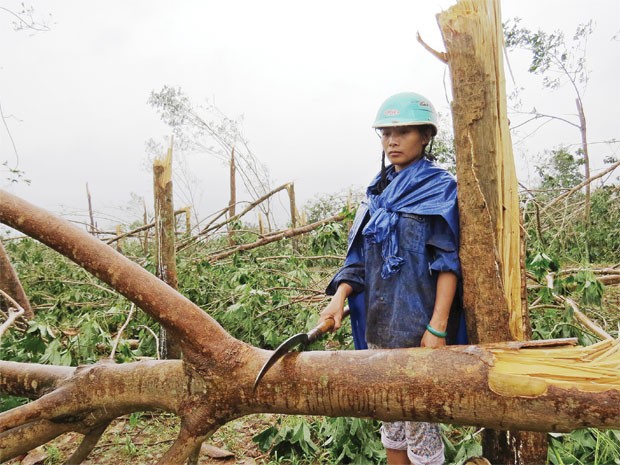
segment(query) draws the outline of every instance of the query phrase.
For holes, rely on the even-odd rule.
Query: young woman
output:
[[[327,288],[327,294],[334,296],[321,314],[321,319],[334,318],[336,330],[340,327],[345,301],[349,301],[355,348],[443,347],[448,339],[455,340],[459,317],[455,304],[460,270],[458,255],[458,215],[455,178],[428,159],[432,149],[432,141],[437,132],[437,115],[429,100],[415,92],[398,93],[387,99],[380,108],[373,126],[380,136],[383,150],[381,171],[369,185],[366,199],[360,206],[350,233],[348,251],[344,266],[338,271]],[[444,450],[438,424],[414,422],[385,422],[381,429],[382,442],[386,448],[388,464],[441,465],[444,461]],[[385,157],[392,163],[385,167]]]

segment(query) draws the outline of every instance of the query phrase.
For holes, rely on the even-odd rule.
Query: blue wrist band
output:
[[[436,330],[429,325],[431,324],[427,324],[426,328],[428,332],[429,332],[435,336],[441,338],[446,338],[447,334],[447,332],[441,332]]]

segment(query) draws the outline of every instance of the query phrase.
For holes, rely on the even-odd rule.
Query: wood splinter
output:
[[[416,35],[417,40],[426,50],[437,58],[441,61],[446,64],[448,63],[447,53],[443,52],[440,52],[434,49],[425,42],[422,38],[419,32],[417,32]]]

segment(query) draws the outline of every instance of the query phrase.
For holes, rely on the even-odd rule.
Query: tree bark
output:
[[[521,246],[521,225],[517,182],[507,117],[502,54],[503,46],[503,33],[499,2],[495,0],[461,0],[455,6],[437,16],[446,48],[451,75],[453,94],[452,110],[454,123],[461,236],[460,253],[463,277],[464,305],[470,340],[477,344],[505,340],[525,340],[529,335],[529,322],[524,296],[523,250]],[[485,454],[491,462],[521,465],[544,463],[546,459],[546,436],[519,432],[485,431]]]

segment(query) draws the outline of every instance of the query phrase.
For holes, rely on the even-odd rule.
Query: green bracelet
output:
[[[429,325],[431,324],[427,324],[426,328],[428,331],[429,332],[435,336],[441,338],[446,338],[447,334],[447,332],[441,332],[436,330]]]

